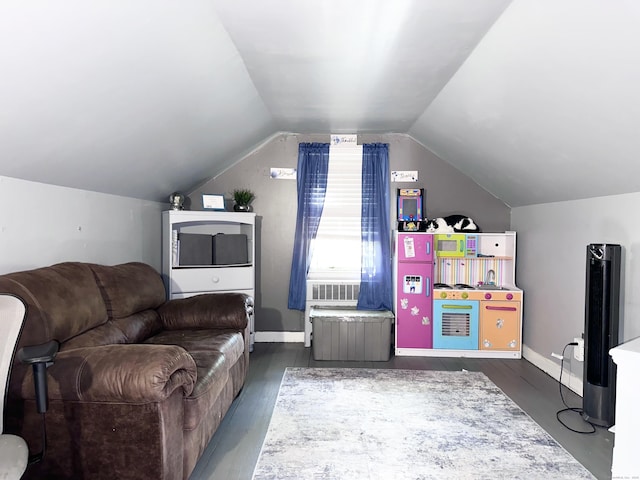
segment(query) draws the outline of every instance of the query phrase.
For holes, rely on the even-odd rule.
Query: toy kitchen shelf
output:
[[[255,213],[246,212],[189,211],[170,210],[162,212],[162,273],[168,299],[184,298],[204,293],[239,292],[255,297]],[[237,245],[231,245],[234,255],[227,254],[231,261],[214,264],[212,249],[215,242],[211,238],[219,234],[226,234],[233,240],[242,239],[243,251],[246,238],[246,251],[241,252],[242,260],[238,261],[233,259],[238,253]],[[209,255],[209,260],[205,260],[201,264],[193,263],[194,251],[185,252],[185,241],[181,252],[180,234],[192,234],[191,239],[204,240],[202,248],[198,249],[198,243],[190,243],[190,250],[201,250],[202,256]],[[255,335],[253,315],[250,320],[250,345],[252,350]],[[188,253],[192,256],[186,265],[180,261]]]
[[[521,358],[523,292],[515,284],[516,233],[437,234],[397,232],[395,236],[396,254],[394,264],[395,280],[396,356],[464,357],[477,358]],[[430,255],[423,255],[428,250]]]

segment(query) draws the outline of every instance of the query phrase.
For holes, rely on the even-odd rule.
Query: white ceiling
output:
[[[261,0],[131,0],[127,2],[70,0],[46,1],[3,0],[0,4],[0,175],[164,202],[173,190],[187,190],[217,174],[277,132],[406,132],[511,206],[640,191],[640,163],[635,158],[640,139],[636,132],[640,117],[640,2],[599,0]]]

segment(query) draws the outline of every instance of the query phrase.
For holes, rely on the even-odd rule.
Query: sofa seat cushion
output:
[[[163,331],[156,335],[146,340],[145,343],[168,345],[178,345],[191,353],[200,351],[217,352],[223,355],[226,369],[231,368],[244,353],[245,343],[242,334],[237,332],[222,332],[219,330],[204,329],[200,330],[171,330]]]
[[[184,398],[184,430],[193,430],[201,423],[203,416],[209,414],[211,408],[215,405],[215,401],[222,391],[228,381],[229,375],[229,369],[226,365],[225,358],[220,352],[212,351],[197,351],[190,352],[197,368],[197,379],[193,392],[188,396]]]

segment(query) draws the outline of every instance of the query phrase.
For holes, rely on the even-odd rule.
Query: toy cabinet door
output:
[[[433,263],[398,263],[398,275],[396,287],[397,302],[396,311],[396,348],[419,348],[428,349],[432,348],[433,335],[432,324],[432,285]]]
[[[397,261],[402,262],[432,262],[434,257],[433,246],[433,235],[424,233],[399,233],[397,237]]]
[[[507,351],[520,349],[520,302],[508,302],[482,301],[480,307],[481,311],[480,316],[480,350],[502,350]]]

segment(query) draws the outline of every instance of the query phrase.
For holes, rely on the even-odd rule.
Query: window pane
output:
[[[310,268],[310,273],[325,273],[334,272],[343,274],[353,273],[355,277],[360,275],[361,241],[361,209],[362,195],[361,188],[362,166],[362,146],[338,147],[331,146],[327,187],[323,212],[313,250],[312,264]]]

